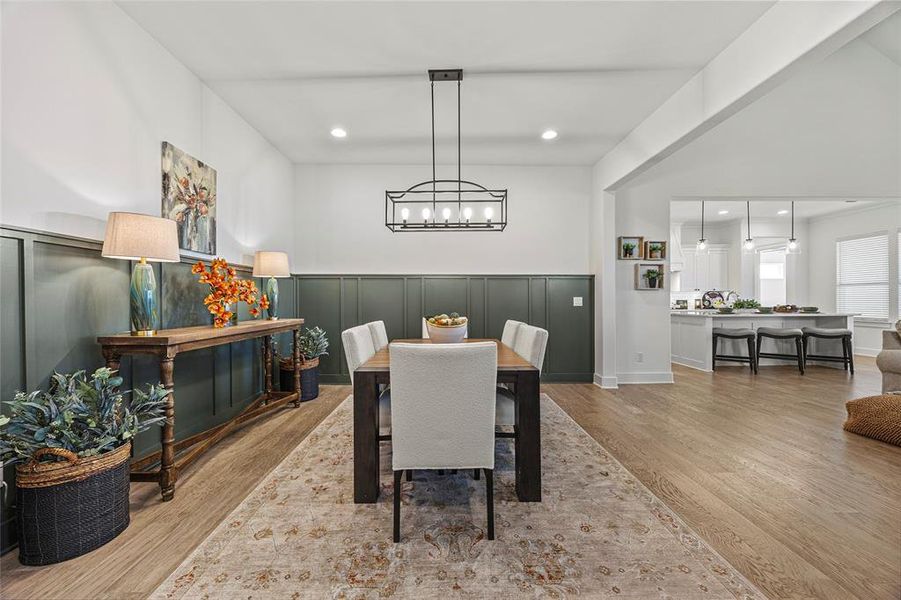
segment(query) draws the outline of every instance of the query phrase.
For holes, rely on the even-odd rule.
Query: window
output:
[[[885,234],[836,241],[836,307],[839,312],[858,313],[860,317],[887,320],[889,316],[889,274],[888,238]]]
[[[763,249],[758,253],[759,267],[759,300],[763,306],[772,306],[786,303],[786,256],[784,247],[776,249]]]

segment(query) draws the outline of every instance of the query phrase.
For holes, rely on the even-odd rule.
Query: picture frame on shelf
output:
[[[655,241],[649,240],[644,243],[645,248],[644,253],[644,258],[647,260],[666,260],[667,256],[667,241]]]
[[[641,236],[620,236],[618,239],[617,258],[621,260],[640,260],[644,259],[644,238]]]
[[[640,263],[635,265],[635,290],[661,290],[665,289],[665,280],[664,265],[660,263]]]

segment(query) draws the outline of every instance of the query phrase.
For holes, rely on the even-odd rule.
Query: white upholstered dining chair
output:
[[[517,330],[514,343],[512,347],[514,351],[540,371],[542,370],[548,339],[548,330],[529,325],[521,322]],[[507,388],[498,386],[497,390],[496,407],[496,421],[498,425],[515,425],[515,407],[514,392]]]
[[[520,327],[524,323],[514,320],[507,320],[504,327],[501,339],[502,343],[510,348],[514,348],[516,337]]]
[[[384,321],[378,320],[380,321],[374,321],[367,324],[369,328],[373,343],[375,352],[377,352],[388,345],[388,337]]]
[[[352,385],[353,387],[354,372],[363,364],[375,355],[376,351],[369,325],[365,324],[348,329],[342,332],[342,341]],[[379,428],[386,428],[391,426],[390,402],[390,391],[386,390],[379,396]]]
[[[422,470],[471,469],[484,471],[487,491],[488,539],[494,539],[493,478],[495,442],[495,386],[497,374],[497,346],[493,341],[455,344],[414,344],[394,343],[390,344],[391,360],[392,466],[394,473],[394,542],[400,542],[400,490],[404,471]]]

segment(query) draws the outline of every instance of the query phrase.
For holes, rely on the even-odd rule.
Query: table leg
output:
[[[264,336],[262,339],[262,356],[264,371],[264,382],[266,398],[265,402],[268,402],[273,390],[272,377],[272,336]]]
[[[174,357],[162,357],[160,361],[160,376],[163,387],[169,392],[165,409],[165,420],[161,430],[161,459],[159,481],[163,501],[173,500],[175,483],[177,478],[177,470],[175,466],[175,447],[174,424],[175,413],[174,402]]]
[[[518,499],[524,502],[541,502],[541,448],[540,423],[539,372],[532,370],[517,372],[515,390],[515,421],[516,425],[515,444],[515,460],[516,488]]]
[[[369,373],[357,371],[354,375],[354,400],[354,432],[353,436],[354,450],[354,503],[377,503],[379,488],[378,398],[375,373]]]
[[[120,356],[115,351],[104,349],[103,354],[106,364],[107,368],[118,372],[120,368]]]
[[[294,369],[293,373],[294,377],[294,389],[297,395],[297,399],[295,401],[295,407],[299,407],[301,400],[301,363],[300,340],[300,329],[295,329],[293,332],[293,361]]]

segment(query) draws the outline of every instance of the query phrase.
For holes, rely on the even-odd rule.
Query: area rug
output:
[[[158,599],[299,598],[562,598],[566,597],[712,599],[763,598],[762,594],[706,544],[548,397],[542,394],[542,503],[521,503],[515,498],[512,439],[498,439],[496,473],[496,541],[486,540],[485,480],[474,480],[471,473],[444,474],[417,472],[413,482],[403,482],[402,543],[392,543],[392,481],[389,443],[381,443],[381,492],[378,504],[353,504],[352,399],[348,398],[299,445],[176,570],[151,596]]]

